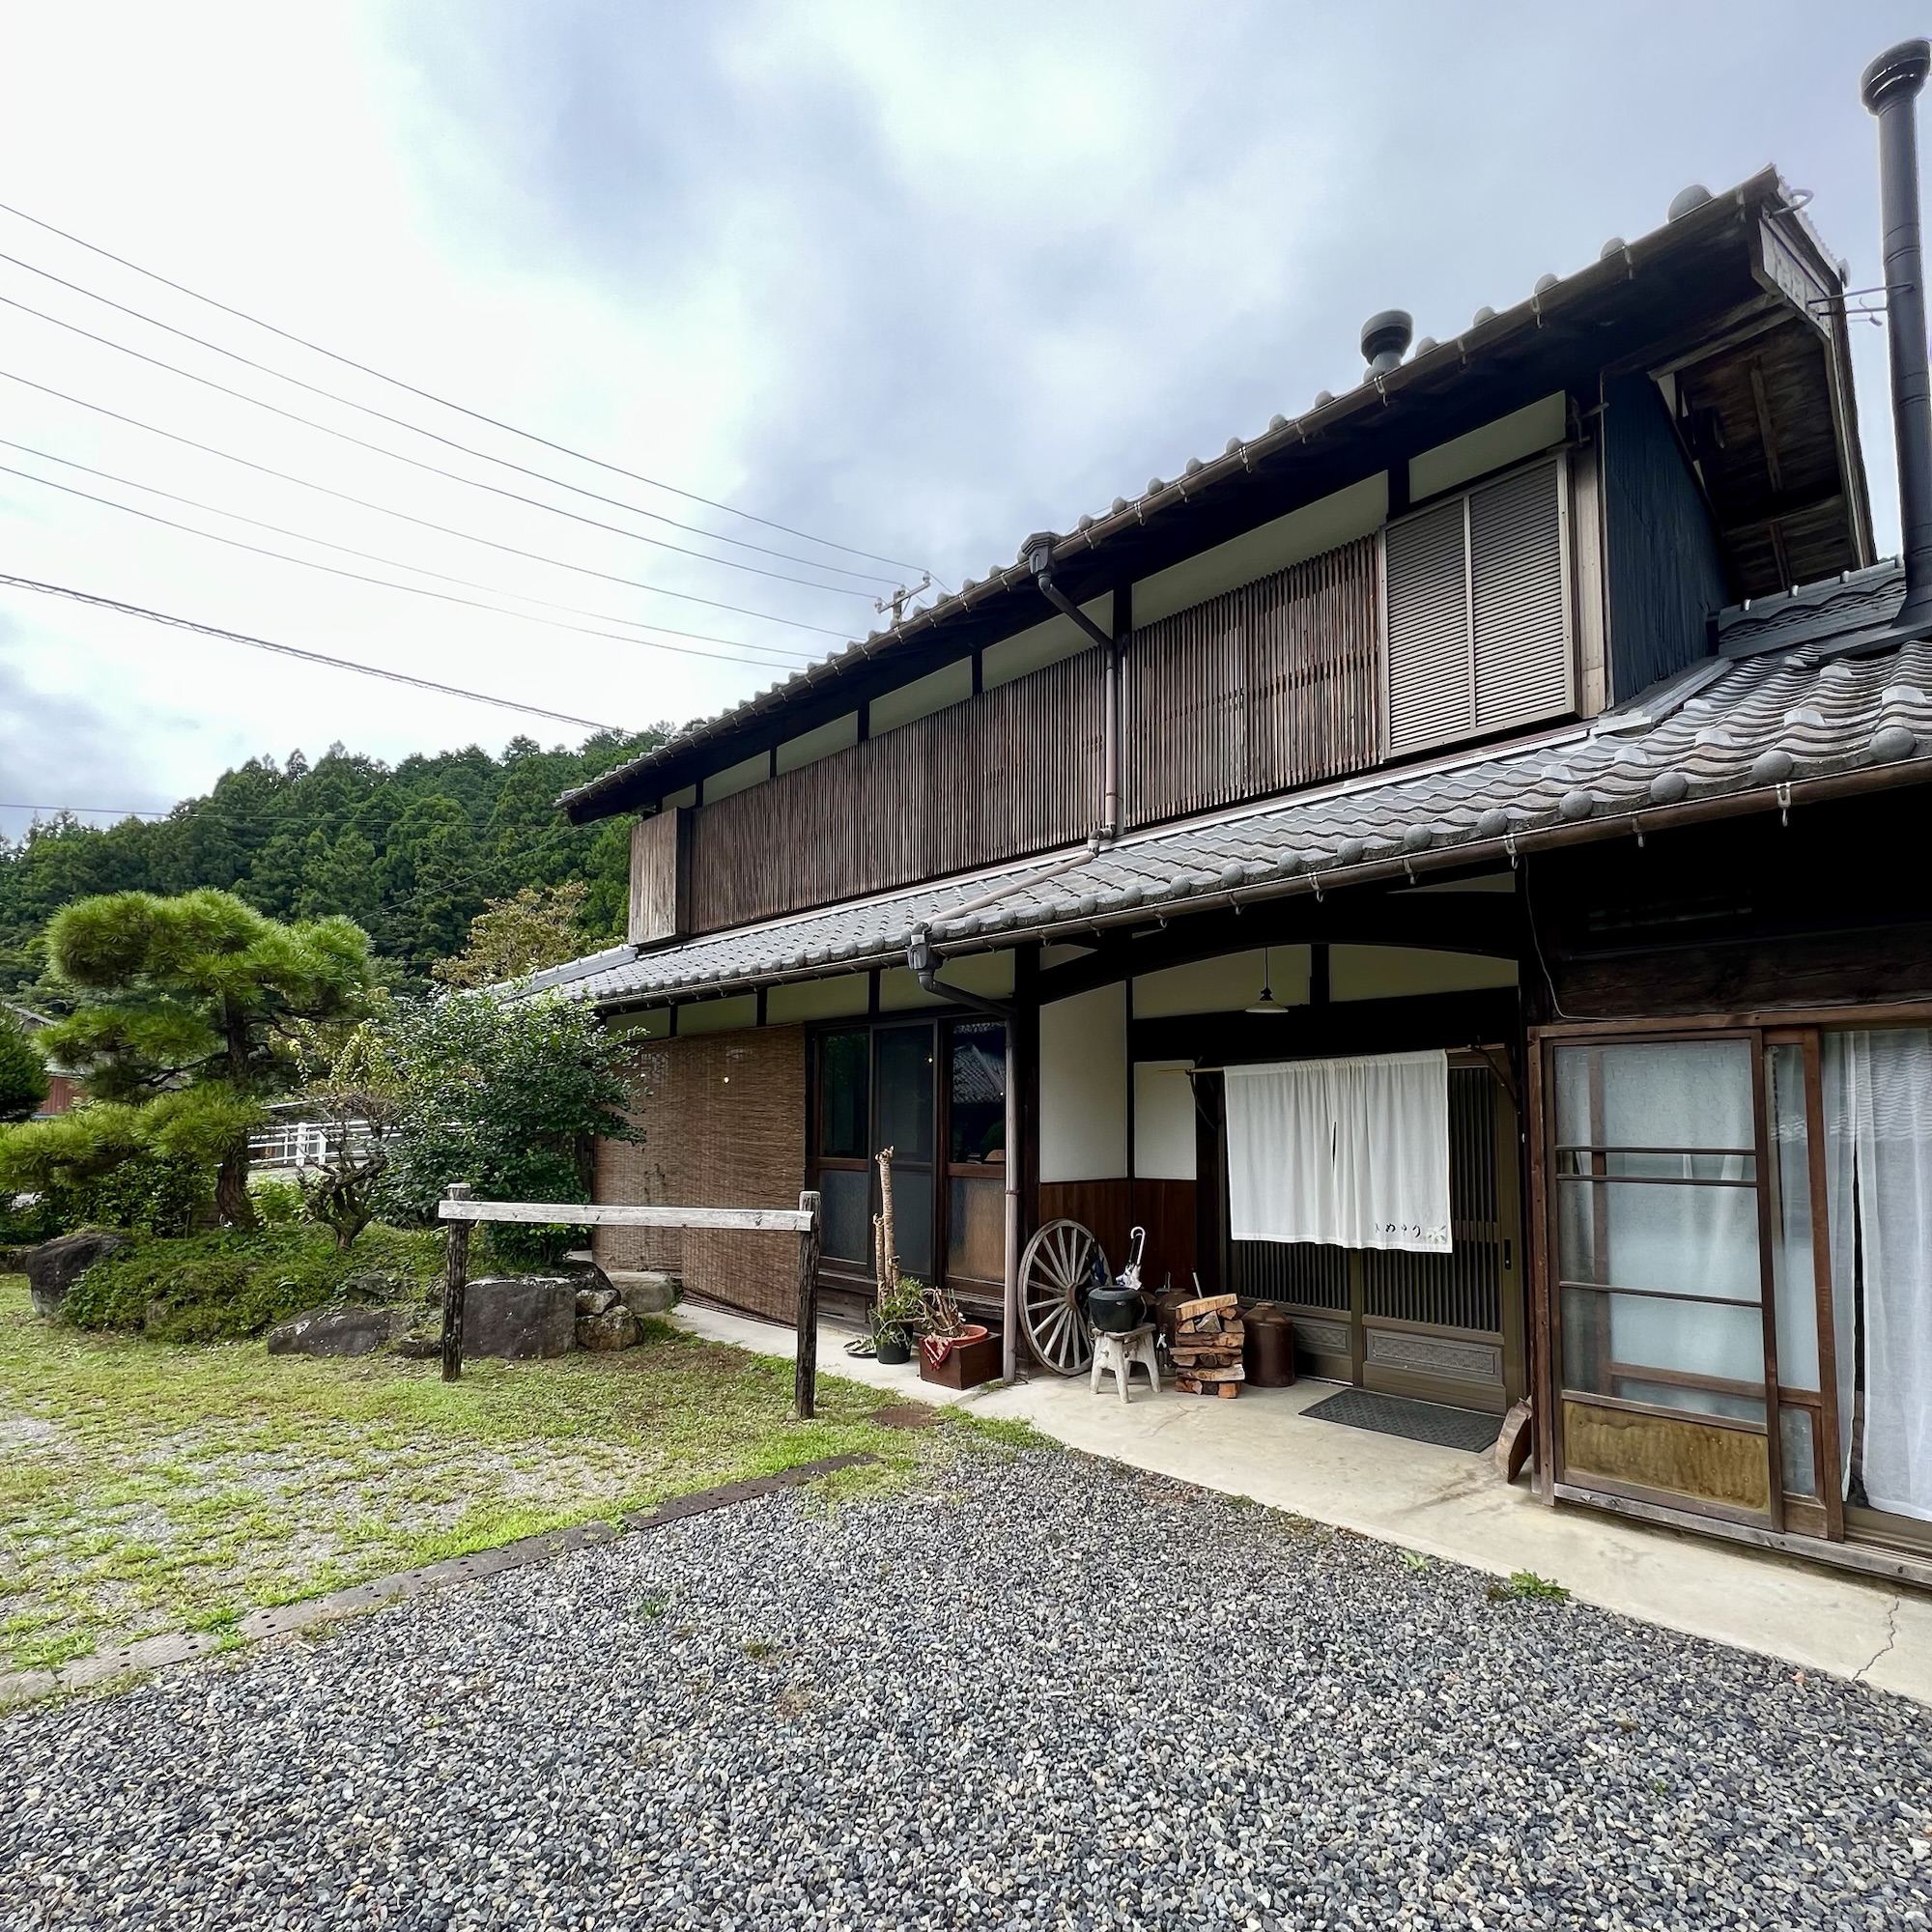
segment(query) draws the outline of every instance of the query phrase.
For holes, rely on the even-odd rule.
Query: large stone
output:
[[[462,1347],[466,1356],[527,1359],[566,1354],[575,1343],[577,1278],[558,1277],[484,1277],[467,1285]]]
[[[611,1271],[610,1278],[626,1307],[637,1317],[666,1313],[675,1306],[680,1292],[677,1277],[667,1272],[654,1270]]]
[[[59,1236],[25,1252],[22,1264],[29,1281],[32,1305],[36,1313],[48,1318],[57,1315],[70,1290],[91,1265],[128,1246],[127,1236],[113,1233],[85,1231]]]
[[[613,1350],[635,1347],[641,1338],[638,1322],[627,1307],[617,1304],[603,1312],[578,1318],[576,1324],[576,1336],[580,1348],[595,1350]]]
[[[270,1329],[266,1344],[270,1354],[298,1354],[333,1357],[352,1357],[369,1354],[404,1332],[413,1323],[414,1310],[367,1306],[329,1306],[304,1312]]]
[[[576,1292],[576,1310],[579,1318],[601,1316],[619,1301],[617,1290],[610,1287],[581,1287]]]

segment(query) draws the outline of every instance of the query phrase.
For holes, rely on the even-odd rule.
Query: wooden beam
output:
[[[816,1332],[821,1195],[809,1189],[800,1194],[798,1213],[808,1223],[800,1236],[798,1265],[795,1344],[795,1413],[799,1420],[811,1420],[815,1414]]]
[[[1037,997],[1044,1004],[1123,979],[1222,954],[1298,943],[1393,945],[1516,959],[1522,954],[1520,897],[1498,893],[1424,893],[1372,889],[1355,895],[1328,895],[1319,902],[1310,895],[1248,904],[1238,914],[1228,910],[1175,918],[1165,928],[1142,927],[1130,935],[1108,933],[1092,954],[1041,973]]]
[[[467,1259],[469,1232],[468,1219],[447,1217],[452,1220],[446,1237],[446,1264],[441,1335],[441,1379],[446,1382],[460,1379],[463,1357],[463,1333],[467,1293]],[[466,1184],[455,1183],[448,1188],[442,1207],[465,1205],[471,1189]]]
[[[1291,1009],[1281,1014],[1250,1015],[1244,1012],[1217,1012],[1134,1020],[1129,1029],[1134,1060],[1193,1060],[1208,1065],[1259,1062],[1270,1059],[1413,1050],[1513,1041],[1520,1034],[1518,996],[1513,987],[1345,1002]]]
[[[545,1225],[631,1226],[807,1234],[812,1225],[812,1215],[802,1209],[656,1207],[611,1204],[497,1202],[447,1197],[438,1205],[439,1219],[453,1222],[503,1222]]]

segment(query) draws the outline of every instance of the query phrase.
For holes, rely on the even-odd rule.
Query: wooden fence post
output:
[[[796,1317],[795,1408],[798,1419],[810,1420],[815,1414],[815,1361],[817,1307],[817,1280],[820,1247],[820,1193],[809,1190],[800,1194],[799,1210],[811,1216],[809,1228],[800,1235]]]
[[[470,1225],[467,1220],[452,1220],[447,1223],[446,1249],[446,1271],[443,1300],[441,1341],[441,1378],[446,1383],[460,1378],[463,1359],[463,1335],[467,1282],[467,1263]],[[457,1201],[470,1198],[472,1191],[469,1184],[453,1183],[445,1189],[445,1198]]]

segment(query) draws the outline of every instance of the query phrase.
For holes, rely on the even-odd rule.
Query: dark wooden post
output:
[[[446,1382],[458,1379],[462,1372],[464,1317],[467,1286],[467,1263],[470,1225],[467,1220],[450,1220],[446,1225],[446,1271],[443,1301],[441,1340],[441,1378]],[[473,1190],[466,1183],[453,1183],[444,1190],[447,1200],[469,1200]]]
[[[809,1228],[800,1235],[796,1315],[795,1408],[799,1420],[812,1419],[815,1412],[815,1360],[817,1307],[817,1278],[820,1249],[820,1193],[809,1190],[800,1193],[799,1210],[811,1216]]]

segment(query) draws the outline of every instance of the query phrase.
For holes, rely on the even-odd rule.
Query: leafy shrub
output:
[[[444,1245],[438,1232],[404,1232],[376,1224],[365,1230],[353,1254],[339,1253],[327,1229],[287,1224],[247,1230],[223,1228],[183,1237],[145,1239],[87,1270],[63,1304],[62,1318],[81,1327],[139,1330],[156,1339],[174,1341],[232,1340],[254,1336],[291,1316],[339,1298],[352,1281],[368,1293],[381,1276],[380,1297],[402,1301],[425,1294],[440,1278]]]
[[[463,1180],[487,1199],[554,1202],[587,1201],[594,1139],[640,1139],[624,1116],[630,1045],[606,1032],[592,1009],[579,1003],[547,996],[507,1003],[477,994],[460,993],[428,1002],[398,1002],[383,1039],[400,1104],[383,1183],[384,1210],[390,1219],[429,1221],[447,1184]],[[573,1242],[570,1227],[497,1227],[492,1236],[497,1250],[505,1260],[553,1260]]]
[[[298,1182],[293,1179],[273,1176],[250,1179],[250,1192],[257,1214],[265,1226],[281,1227],[298,1224],[306,1218],[304,1198]]]
[[[114,1227],[165,1236],[182,1235],[212,1217],[217,1173],[224,1150],[237,1133],[244,1135],[259,1118],[259,1108],[220,1088],[206,1087],[167,1093],[142,1105],[94,1101],[54,1118],[0,1128],[0,1193],[31,1193],[39,1196],[56,1232],[84,1225]]]
[[[48,1089],[43,1055],[28,1033],[6,1009],[0,1007],[0,1122],[27,1120],[46,1098]]]

